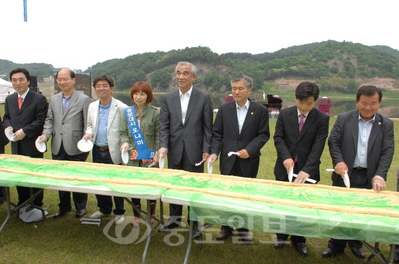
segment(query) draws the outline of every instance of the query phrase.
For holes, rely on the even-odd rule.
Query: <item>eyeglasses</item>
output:
[[[109,84],[98,84],[94,87],[98,89],[101,88],[109,88],[110,87]]]
[[[57,78],[57,80],[56,78],[57,82],[61,82],[64,81],[65,82],[71,80],[71,78]]]
[[[26,81],[26,78],[20,77],[22,78],[13,78],[12,81],[14,83],[19,81],[20,82]]]

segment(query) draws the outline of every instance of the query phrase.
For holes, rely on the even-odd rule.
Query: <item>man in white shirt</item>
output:
[[[253,84],[253,80],[249,77],[245,75],[238,75],[231,82],[234,101],[223,104],[219,109],[213,128],[212,142],[211,147],[211,154],[208,161],[211,164],[215,163],[220,152],[220,170],[222,175],[232,175],[253,178],[257,176],[259,165],[261,152],[260,151],[270,137],[268,111],[266,107],[258,103],[249,100],[249,96],[252,90]],[[252,243],[252,238],[247,228],[237,228],[242,243]],[[233,228],[229,226],[222,226],[222,229],[216,240],[224,240],[232,235]],[[238,152],[238,155],[228,155],[230,151]]]
[[[212,132],[213,114],[212,102],[209,94],[199,90],[192,86],[196,76],[196,67],[192,64],[188,62],[179,62],[176,67],[176,80],[180,89],[168,93],[164,95],[160,112],[160,149],[158,152],[161,158],[168,156],[168,168],[173,169],[179,169],[191,172],[204,172],[204,165],[195,166],[196,163],[207,159],[209,155]],[[159,232],[166,232],[181,225],[182,209],[181,205],[170,204],[170,217],[167,223],[159,228]]]

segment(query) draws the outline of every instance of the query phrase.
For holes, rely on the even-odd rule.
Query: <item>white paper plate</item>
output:
[[[350,188],[350,182],[349,177],[347,173],[348,172],[345,172],[344,179],[343,178],[345,186],[348,188]]]
[[[122,161],[125,165],[126,164],[129,162],[129,152],[127,151],[123,152],[121,152],[121,155]]]
[[[159,161],[159,168],[162,169],[164,168],[165,158],[160,158]]]
[[[46,150],[46,143],[44,142],[40,142],[40,140],[38,137],[36,141],[35,140],[35,145],[38,151],[42,152],[43,154]]]
[[[4,131],[7,138],[11,141],[15,140],[14,139],[14,133],[13,133],[8,129],[6,128]]]
[[[78,149],[83,152],[89,152],[93,147],[93,142],[89,140],[87,140],[81,139],[77,144]]]

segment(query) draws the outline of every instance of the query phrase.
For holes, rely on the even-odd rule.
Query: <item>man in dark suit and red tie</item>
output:
[[[253,80],[249,77],[245,75],[239,75],[231,80],[233,101],[223,104],[219,109],[213,128],[211,152],[208,162],[210,165],[214,163],[220,152],[220,170],[222,175],[231,175],[252,178],[257,176],[259,165],[261,152],[260,151],[270,137],[269,126],[268,109],[259,103],[253,102],[248,98],[252,90],[253,84]],[[252,238],[247,228],[237,228],[239,239],[242,243],[252,243]],[[224,240],[232,235],[233,228],[229,226],[222,226],[221,231],[217,237],[219,241]],[[236,152],[237,155],[229,155],[228,152]]]
[[[6,98],[5,104],[4,127],[14,134],[13,142],[11,144],[12,154],[15,154],[29,156],[35,158],[43,158],[43,153],[37,150],[35,143],[37,137],[41,135],[43,128],[48,107],[48,103],[45,97],[42,95],[29,89],[30,79],[30,74],[25,68],[18,68],[11,71],[10,75],[10,79],[16,92]],[[19,186],[17,188],[19,198],[18,205],[30,198],[30,188]],[[34,205],[41,206],[43,198],[43,191],[34,199]],[[41,189],[33,188],[35,193]]]
[[[0,154],[4,154],[5,152],[5,147],[9,142],[9,141],[4,132],[4,128],[2,119],[0,117]],[[4,194],[4,188],[0,186],[0,204],[4,203],[5,199]]]
[[[328,135],[329,116],[314,107],[319,95],[319,88],[314,82],[302,82],[297,86],[295,94],[296,98],[296,105],[288,108],[282,109],[277,120],[274,137],[274,141],[277,152],[277,158],[274,170],[276,180],[281,181],[289,181],[288,174],[292,171],[296,176],[295,183],[302,184],[309,178],[318,181],[320,180],[320,172],[319,170],[320,160],[325,144],[326,139]],[[298,252],[305,256],[309,253],[305,244],[306,238],[302,236],[295,235],[291,235],[291,241]],[[274,249],[282,249],[287,242],[288,234],[277,234],[277,238],[274,243]]]

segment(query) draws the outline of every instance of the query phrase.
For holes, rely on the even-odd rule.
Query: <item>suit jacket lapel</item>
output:
[[[98,126],[98,122],[99,122],[98,118],[99,104],[100,100],[97,100],[96,102],[96,106],[94,110],[91,114],[92,114],[93,126],[92,130],[93,129],[92,133],[94,134],[93,141],[94,142],[95,142],[97,134]]]
[[[315,112],[314,107],[308,114],[305,120],[305,122],[302,129],[301,133],[298,133],[298,140],[302,139],[301,138],[306,132],[312,124],[313,121],[315,117]],[[299,128],[297,125],[297,129],[299,132]],[[298,119],[297,120],[298,122]]]
[[[173,107],[176,113],[176,115],[182,124],[182,115],[181,106],[179,90],[177,90],[173,95],[172,99]]]
[[[193,86],[189,101],[187,109],[187,111],[185,119],[185,123],[187,122],[190,116],[193,111],[198,100],[198,92]]]
[[[111,125],[113,120],[115,117],[117,110],[118,103],[112,98],[112,103],[110,107],[110,110],[108,118],[108,122],[107,131],[109,131]]]
[[[351,117],[348,124],[352,131],[352,141],[354,144],[354,149],[357,150],[358,138],[358,121],[359,113],[358,111],[354,111],[351,115]]]
[[[375,119],[372,125],[372,129],[370,133],[368,144],[368,153],[371,153],[369,152],[374,143],[377,136],[381,128],[382,122],[381,116],[378,115],[380,114],[375,114]]]
[[[33,97],[32,92],[33,91],[29,91],[24,100],[23,99],[23,103],[21,109],[19,109],[19,112],[21,112],[31,103],[32,95]],[[17,110],[18,108],[18,95],[17,97],[17,101],[16,106],[17,104]]]
[[[299,138],[298,121],[298,111],[296,107],[293,107],[290,113],[289,114],[289,120],[288,120],[291,127],[291,131],[293,131],[293,133],[290,133],[293,134],[295,137],[297,141]]]
[[[250,103],[247,113],[247,114],[244,121],[241,131],[240,135],[242,135],[246,132],[244,131],[251,126],[251,122],[252,123],[256,113],[256,109],[253,104],[254,104],[253,102],[249,101]],[[238,120],[237,122],[237,128],[238,126]]]
[[[9,99],[10,101],[12,106],[10,107],[14,108],[15,112],[17,112],[21,110],[19,109],[18,108],[18,93],[12,93],[14,94],[10,95],[10,99]]]
[[[238,138],[239,134],[238,125],[237,112],[236,105],[235,101],[232,101],[229,106],[228,108],[227,115],[228,119],[229,117],[230,123],[234,132],[237,136]]]
[[[71,96],[67,109],[65,111],[64,116],[70,111],[77,100],[78,98],[77,92],[75,89],[73,93]],[[62,103],[63,99],[62,101],[62,95],[61,98],[61,113],[62,111]]]

